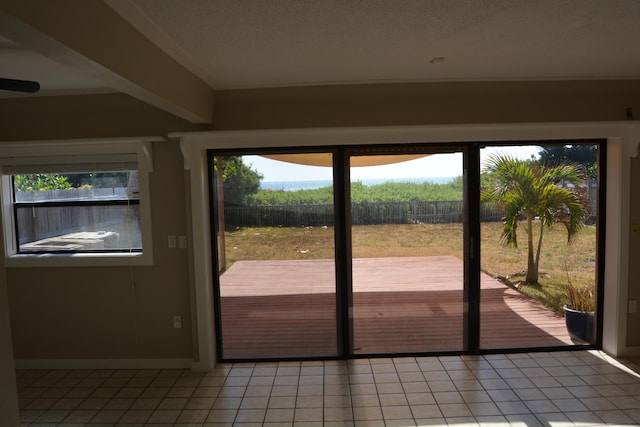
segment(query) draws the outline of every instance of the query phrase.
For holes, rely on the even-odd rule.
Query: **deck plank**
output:
[[[336,355],[335,269],[333,260],[307,260],[239,261],[221,276],[221,314],[223,335],[224,357],[229,359],[327,356]],[[353,260],[353,307],[354,350],[356,354],[415,353],[463,350],[463,262],[455,256],[432,257],[358,258]],[[481,279],[481,348],[492,349],[568,345],[572,343],[566,331],[563,318],[483,273]]]

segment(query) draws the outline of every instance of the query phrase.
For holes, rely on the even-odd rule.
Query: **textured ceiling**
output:
[[[640,0],[102,0],[112,9],[168,54],[215,90],[292,86],[375,83],[545,80],[640,79]],[[106,92],[113,89],[94,74],[92,78],[84,70],[71,68],[8,40],[0,26],[0,77],[39,80],[43,89],[39,95]],[[2,91],[0,97],[21,95]],[[108,32],[100,32],[95,37],[110,37]]]
[[[640,77],[640,1],[636,0],[324,0],[285,0],[275,1],[253,0],[129,0],[128,8],[119,0],[107,2],[171,54],[183,57],[192,70],[216,89],[382,82],[602,79],[634,79]]]

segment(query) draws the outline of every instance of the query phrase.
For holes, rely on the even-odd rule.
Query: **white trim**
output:
[[[61,140],[42,140],[20,141],[12,141],[0,142],[0,150],[4,157],[20,157],[25,156],[26,149],[39,156],[74,155],[109,154],[134,153],[138,153],[137,146],[155,142],[165,142],[167,138],[159,137],[140,137],[138,138],[104,138]],[[151,162],[150,156],[145,156],[144,158]]]
[[[629,166],[624,167],[629,158],[630,149],[637,141],[632,137],[640,132],[640,124],[632,121],[619,122],[601,122],[464,125],[298,129],[199,132],[191,133],[172,133],[169,137],[180,138],[186,169],[191,171],[191,198],[192,224],[194,240],[194,269],[196,292],[196,313],[198,332],[199,363],[204,369],[215,360],[214,325],[213,305],[211,301],[212,287],[211,245],[209,229],[208,191],[206,157],[206,149],[361,145],[415,143],[524,141],[605,138],[612,155],[608,157],[607,208],[606,231],[605,282],[604,337],[603,350],[616,356],[624,350],[625,337],[620,334],[626,330],[626,319],[618,308],[626,306],[628,253]]]
[[[208,171],[206,151],[187,146],[181,140],[180,145],[185,161],[184,165],[190,176],[191,206],[186,208],[192,212],[192,234],[194,257],[193,261],[195,290],[195,307],[197,330],[198,352],[197,357],[192,366],[192,371],[205,372],[212,370],[216,363],[215,340],[215,323],[213,300],[213,274],[211,242],[210,236]]]
[[[152,265],[152,257],[150,254],[138,253],[117,253],[85,253],[63,254],[16,254],[5,258],[5,267],[10,268],[56,267],[96,267],[119,266],[143,266]]]
[[[628,272],[628,240],[623,239],[624,234],[622,230],[628,227],[628,220],[625,224],[624,218],[628,216],[628,206],[629,192],[628,187],[629,171],[625,161],[625,148],[621,137],[612,137],[607,140],[607,178],[606,205],[607,209],[606,218],[605,256],[603,344],[603,349],[614,356],[619,355],[624,345],[626,334],[626,322],[622,315],[626,316],[626,309],[621,311],[621,307],[626,307],[626,287]],[[619,286],[609,286],[613,283]]]
[[[394,144],[407,143],[435,143],[515,141],[592,138],[607,138],[620,135],[638,127],[635,121],[613,122],[538,123],[524,124],[452,125],[367,127],[282,129],[236,131],[218,131],[183,133],[170,133],[169,138],[179,138],[186,143],[190,151],[194,149],[200,150],[213,149],[290,147],[307,146],[358,145]]]
[[[129,169],[133,170],[137,168],[137,156],[131,152],[126,154],[111,154],[89,155],[57,156],[11,157],[5,157],[0,160],[0,166],[2,173],[10,175],[15,175],[37,173],[60,173],[91,172],[107,170],[114,168],[126,170]]]
[[[157,359],[15,359],[16,369],[20,370],[31,369],[190,369],[192,360],[184,358],[172,358],[162,359]]]
[[[142,137],[135,138],[59,140],[43,141],[20,141],[0,142],[0,165],[44,164],[61,161],[66,155],[72,163],[74,159],[80,161],[94,158],[100,159],[119,158],[123,155],[135,155],[138,173],[138,183],[140,190],[140,206],[142,243],[143,253],[77,254],[18,254],[15,245],[15,231],[12,207],[12,193],[8,176],[2,174],[0,184],[0,195],[2,222],[4,233],[5,267],[53,267],[153,265],[153,253],[151,219],[151,200],[149,175],[153,170],[153,162],[152,143],[167,141],[163,137]]]

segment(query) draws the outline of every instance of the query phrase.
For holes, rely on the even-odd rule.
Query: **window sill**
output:
[[[146,253],[75,253],[73,254],[17,254],[5,258],[5,267],[10,268],[58,267],[91,267],[114,266],[148,266],[153,264],[152,254]]]

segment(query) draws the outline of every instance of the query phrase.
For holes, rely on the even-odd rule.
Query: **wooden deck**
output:
[[[221,308],[224,358],[231,359],[274,357],[332,356],[336,354],[335,273],[333,260],[309,260],[297,261],[284,260],[280,261],[238,261],[221,278]],[[456,257],[406,257],[397,258],[353,259],[353,324],[355,353],[366,354],[452,351],[463,350],[463,262]],[[481,279],[481,348],[488,349],[568,345],[572,343],[566,332],[564,319],[483,273]]]

